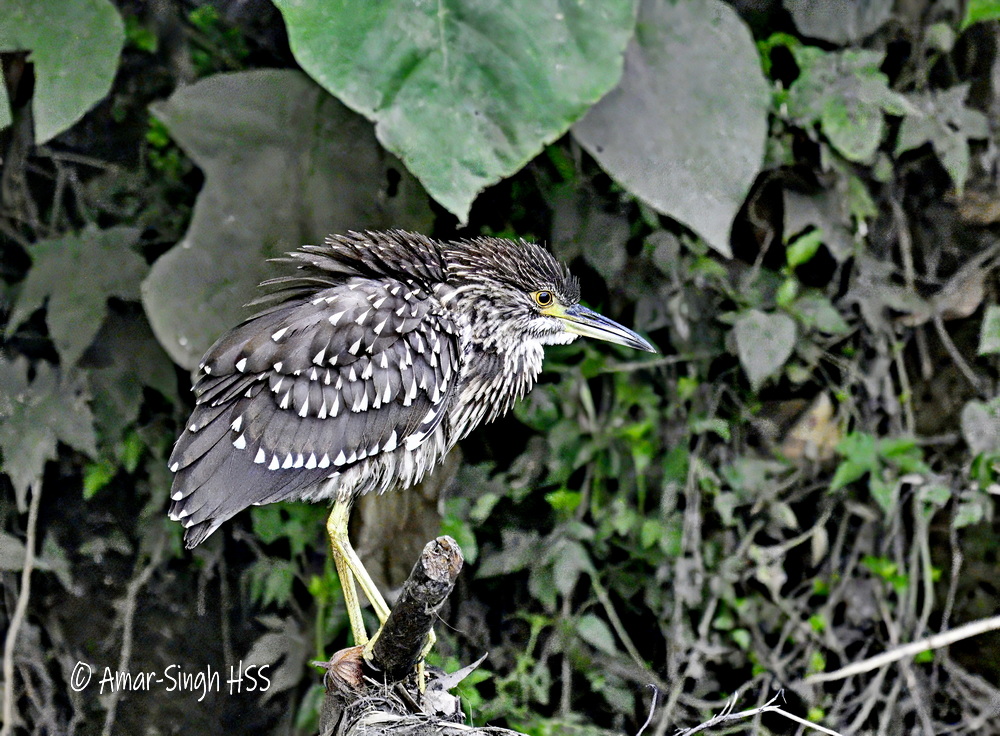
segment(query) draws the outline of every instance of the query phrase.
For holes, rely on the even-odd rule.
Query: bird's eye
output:
[[[547,291],[538,291],[533,295],[537,305],[544,308],[552,305],[554,301],[554,298],[551,292]]]

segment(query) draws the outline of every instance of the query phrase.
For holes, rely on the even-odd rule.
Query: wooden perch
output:
[[[362,659],[362,646],[338,651],[325,666],[328,670],[324,680],[327,690],[320,715],[320,736],[503,736],[523,736],[515,732],[498,728],[475,728],[465,725],[458,698],[448,693],[468,672],[464,670],[453,674],[429,674],[426,689],[422,693],[417,686],[416,666],[440,610],[453,588],[464,561],[459,545],[450,536],[441,536],[426,545],[373,647],[370,661]],[[465,669],[471,671],[479,662]]]
[[[426,545],[404,586],[401,594],[374,645],[370,665],[389,682],[400,681],[413,671],[425,646],[427,637],[438,617],[439,612],[453,588],[464,562],[461,549],[451,536],[441,536]]]

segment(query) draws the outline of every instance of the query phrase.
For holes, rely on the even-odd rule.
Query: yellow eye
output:
[[[540,307],[545,308],[551,306],[554,302],[554,298],[551,292],[547,291],[538,291],[533,294],[536,304]]]

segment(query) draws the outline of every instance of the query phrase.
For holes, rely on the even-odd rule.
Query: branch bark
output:
[[[338,651],[325,666],[328,670],[324,680],[327,690],[320,716],[320,736],[524,736],[516,732],[493,727],[477,728],[465,725],[459,699],[448,692],[467,672],[451,674],[431,673],[423,693],[417,685],[416,666],[440,610],[452,590],[464,560],[459,546],[451,537],[441,536],[426,545],[373,647],[370,661],[363,658],[361,646]]]

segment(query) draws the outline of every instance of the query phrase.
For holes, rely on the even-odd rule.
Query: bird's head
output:
[[[456,296],[469,303],[475,326],[489,334],[480,334],[486,342],[503,341],[509,344],[513,341],[535,342],[545,345],[570,343],[580,335],[651,352],[657,351],[650,343],[631,330],[580,304],[579,281],[545,249],[534,243],[486,237],[455,244],[447,259],[452,276],[459,285]]]

